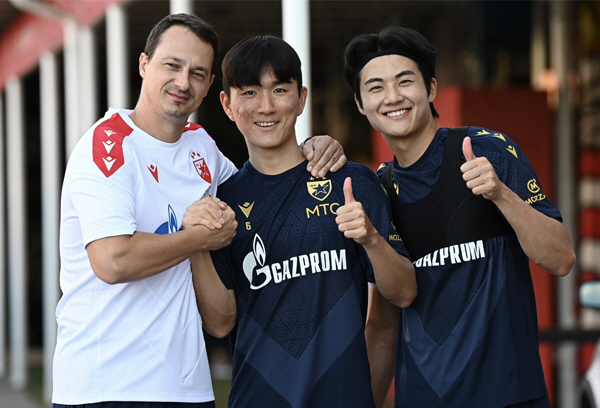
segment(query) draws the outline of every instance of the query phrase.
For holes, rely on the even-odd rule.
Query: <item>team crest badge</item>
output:
[[[331,192],[332,187],[331,180],[312,180],[307,183],[307,188],[310,195],[317,200],[322,201],[328,197]]]
[[[206,163],[204,158],[202,158],[197,152],[191,151],[191,158],[194,166],[201,178],[210,184],[212,181],[211,175],[208,167]]]

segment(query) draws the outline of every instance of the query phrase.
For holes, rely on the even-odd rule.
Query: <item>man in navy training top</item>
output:
[[[199,308],[207,332],[220,337],[227,335],[237,322],[233,359],[233,375],[229,407],[356,408],[374,407],[365,334],[368,294],[378,290],[396,306],[408,307],[416,295],[414,268],[392,223],[390,204],[376,175],[365,166],[351,163],[326,178],[316,178],[306,171],[306,161],[296,146],[294,125],[305,105],[307,90],[302,84],[300,60],[293,48],[278,37],[259,36],[241,41],[226,54],[222,65],[224,90],[221,94],[221,101],[225,111],[244,136],[249,152],[249,161],[219,189],[219,195],[235,212],[239,223],[236,236],[230,245],[212,254],[215,270],[207,253],[202,253],[191,260]],[[197,212],[201,213],[203,202],[197,202],[185,215],[183,224],[192,223]],[[377,287],[367,284],[376,281]]]
[[[423,36],[413,30],[391,25],[377,34],[359,35],[348,44],[345,54],[345,75],[354,92],[358,109],[381,134],[394,153],[394,161],[382,164],[378,173],[391,198],[395,224],[414,262],[419,294],[411,306],[402,310],[399,324],[399,309],[380,298],[372,301],[382,333],[389,333],[387,347],[379,347],[378,370],[373,379],[376,398],[380,407],[392,379],[392,362],[396,340],[390,327],[398,326],[395,373],[395,407],[548,407],[549,403],[538,348],[538,333],[534,291],[529,269],[529,259],[558,277],[566,275],[574,265],[575,257],[571,242],[559,212],[542,191],[533,168],[524,153],[507,135],[481,127],[440,128],[433,104],[437,89],[435,74],[436,52]]]

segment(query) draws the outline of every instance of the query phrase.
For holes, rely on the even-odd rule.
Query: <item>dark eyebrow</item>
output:
[[[166,55],[165,60],[171,60],[180,64],[183,64],[184,62],[185,61],[180,58],[172,56],[167,56]],[[206,67],[200,66],[195,66],[197,67],[193,67],[192,70],[197,70],[205,72],[209,72],[209,71]]]
[[[415,73],[413,71],[409,70],[405,70],[401,72],[397,74],[396,74],[394,78],[397,79],[403,76],[408,75],[415,75]],[[381,82],[384,80],[381,78],[371,78],[364,82],[364,84],[365,86],[371,83],[376,82]]]
[[[416,74],[412,71],[410,70],[406,70],[399,73],[395,76],[395,79],[397,79],[403,76],[408,75],[414,75]]]

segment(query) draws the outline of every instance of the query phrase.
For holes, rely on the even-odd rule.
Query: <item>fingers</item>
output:
[[[201,200],[199,200],[188,206],[183,219],[183,228],[189,228],[198,225],[203,225],[211,230],[221,228],[225,221],[223,217],[223,213],[226,208],[228,208],[226,204],[215,198],[208,197]],[[225,207],[222,209],[223,204]]]
[[[470,137],[465,137],[463,141],[463,143],[462,147],[463,153],[467,161],[471,161],[476,159],[476,157],[473,151]]]
[[[352,181],[350,177],[346,177],[343,188],[345,200],[346,205],[350,203],[356,202],[356,201],[353,195]]]
[[[307,171],[310,171],[314,177],[323,177],[330,171],[335,171],[340,169],[347,161],[341,144],[329,136],[325,135],[312,138],[307,143],[304,150],[305,157],[310,161],[307,166]]]

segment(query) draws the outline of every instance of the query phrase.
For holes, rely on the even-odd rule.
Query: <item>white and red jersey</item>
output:
[[[188,260],[152,277],[128,283],[109,285],[98,279],[92,270],[85,247],[89,242],[106,237],[132,234],[136,231],[162,234],[173,233],[179,230],[187,205],[209,195],[216,196],[217,186],[238,170],[218,149],[215,143],[201,126],[189,122],[180,140],[174,143],[165,143],[140,130],[129,118],[130,111],[110,109],[81,139],[73,151],[66,169],[61,204],[60,252],[61,256],[60,284],[63,295],[57,307],[58,338],[54,361],[54,383],[53,402],[63,404],[82,404],[103,401],[144,401],[201,402],[214,400],[203,335],[201,319],[197,309]]]

